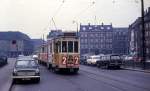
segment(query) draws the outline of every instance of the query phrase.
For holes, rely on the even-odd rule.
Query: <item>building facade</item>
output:
[[[129,53],[129,42],[130,44],[129,40],[130,32],[129,34],[128,28],[113,28],[113,53],[115,54],[124,55],[128,55]]]
[[[112,46],[113,40],[113,28],[111,24],[109,25],[104,25],[103,23],[100,25],[90,25],[92,24],[84,25],[80,25],[80,29],[79,33],[80,37],[80,53],[83,54],[89,54],[87,53],[94,54],[111,54],[113,50]]]
[[[0,32],[0,55],[4,55],[10,57],[16,57],[20,54],[29,55],[33,53],[33,45],[31,40],[27,35],[20,32]]]
[[[130,39],[130,54],[138,57],[142,57],[143,50],[142,49],[142,40],[143,42],[142,37],[142,30],[141,17],[137,18],[129,27],[129,30],[131,34]],[[145,11],[144,19],[145,25],[145,41],[146,53],[145,51],[146,55],[146,59],[149,60],[150,58],[150,8],[149,6],[148,10]]]

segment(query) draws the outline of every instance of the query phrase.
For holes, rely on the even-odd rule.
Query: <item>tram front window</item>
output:
[[[68,52],[73,52],[73,42],[72,41],[68,41]]]
[[[62,41],[62,52],[67,52],[67,42],[66,41]]]
[[[74,43],[74,52],[78,53],[78,42],[76,40]]]

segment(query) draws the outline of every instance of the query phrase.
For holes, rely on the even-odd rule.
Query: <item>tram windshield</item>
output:
[[[73,53],[73,52],[78,53],[78,41],[62,41],[62,52],[66,52]]]

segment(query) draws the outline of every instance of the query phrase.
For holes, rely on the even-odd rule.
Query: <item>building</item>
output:
[[[129,30],[131,34],[130,41],[130,54],[138,57],[142,57],[143,50],[142,49],[142,30],[141,17],[137,18],[129,27]],[[149,6],[148,10],[145,11],[144,19],[145,23],[145,39],[146,53],[145,51],[146,55],[146,59],[148,59],[149,61],[150,57],[150,8]]]
[[[91,25],[90,23],[87,25],[80,25],[80,29],[79,33],[80,37],[80,53],[83,54],[101,54],[99,53],[104,54],[111,54],[113,50],[112,46],[113,40],[113,29],[112,24],[108,25],[104,25],[103,23],[100,25]]]
[[[34,53],[36,53],[36,52],[41,45],[43,44],[44,40],[42,39],[32,39],[32,42],[34,47],[33,51],[34,49]]]
[[[27,35],[20,32],[12,32],[8,31],[10,32],[0,32],[0,55],[5,55],[9,57],[16,57],[20,54],[28,55],[32,54],[33,50],[33,45],[31,40]]]
[[[124,27],[126,28],[113,28],[113,52],[114,54],[125,55],[129,54],[129,44],[130,46],[129,37],[129,33],[128,28]]]

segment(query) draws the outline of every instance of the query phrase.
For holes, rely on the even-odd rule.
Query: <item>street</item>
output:
[[[44,66],[40,66],[41,75],[41,79],[40,83],[28,83],[30,82],[23,83],[23,82],[15,84],[12,84],[12,89],[11,87],[10,91],[150,91],[150,73],[146,73],[142,72],[127,70],[119,69],[108,69],[110,70],[104,69],[100,69],[96,67],[80,65],[80,69],[78,74],[66,74],[68,73],[61,74],[57,74],[50,71],[45,67]],[[12,80],[11,78],[11,74],[14,63],[15,60],[10,59],[8,62],[8,65],[5,66],[1,68],[0,69],[1,76],[0,77],[0,87],[2,91],[7,91],[6,88],[10,88],[7,86],[10,86]]]

